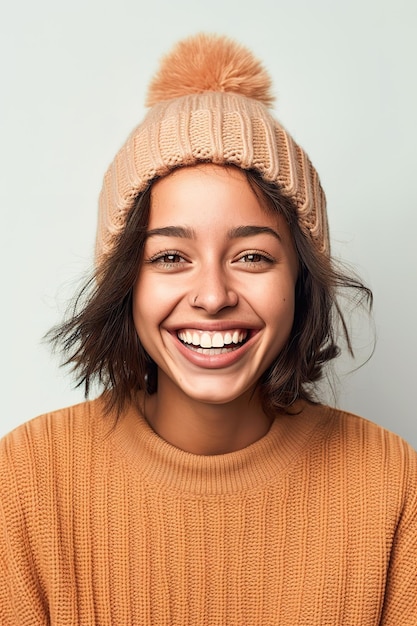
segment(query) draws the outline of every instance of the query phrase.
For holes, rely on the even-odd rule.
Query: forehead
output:
[[[195,166],[182,168],[174,171],[167,176],[156,181],[152,187],[149,226],[153,228],[168,224],[185,224],[203,228],[215,226],[229,228],[230,225],[255,223],[276,224],[280,216],[269,209],[265,200],[254,192],[244,172],[232,166],[220,166],[212,164],[203,164]]]

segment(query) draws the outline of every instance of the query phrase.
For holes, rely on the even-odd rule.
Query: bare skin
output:
[[[245,448],[263,437],[269,431],[272,421],[262,410],[258,395],[250,390],[236,400],[227,404],[215,404],[190,401],[189,396],[176,394],[176,403],[172,404],[170,393],[164,393],[171,382],[163,373],[159,372],[159,393],[146,397],[144,408],[146,418],[154,431],[166,441],[178,448],[190,453],[202,455],[213,455],[224,454]]]
[[[158,367],[158,389],[155,395],[145,397],[145,416],[155,432],[172,445],[191,453],[205,455],[223,454],[244,448],[263,437],[270,429],[271,419],[264,413],[257,389],[258,380],[286,343],[294,318],[294,293],[298,270],[298,261],[288,227],[282,216],[267,211],[251,188],[243,172],[232,168],[208,165],[179,169],[156,182],[152,188],[150,217],[143,261],[133,293],[133,318],[141,342]]]

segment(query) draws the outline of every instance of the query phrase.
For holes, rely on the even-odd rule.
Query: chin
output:
[[[202,384],[200,380],[198,386],[189,386],[182,385],[181,388],[182,392],[191,400],[205,404],[224,405],[237,401],[241,398],[245,397],[247,399],[248,393],[251,393],[255,385],[239,386],[235,388],[224,380],[223,384],[213,384],[213,381],[209,381],[207,385]]]

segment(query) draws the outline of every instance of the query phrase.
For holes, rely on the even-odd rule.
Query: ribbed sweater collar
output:
[[[239,451],[217,455],[198,455],[183,451],[168,443],[155,433],[141,413],[132,406],[122,415],[107,441],[114,444],[123,457],[123,461],[128,464],[130,471],[139,472],[146,481],[158,484],[160,488],[176,489],[182,493],[187,492],[202,495],[225,495],[260,488],[286,471],[311,443],[320,427],[329,422],[330,410],[326,407],[299,403],[296,415],[283,415],[276,418],[267,434],[259,440]]]

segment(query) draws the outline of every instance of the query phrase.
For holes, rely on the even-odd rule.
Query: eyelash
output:
[[[239,262],[246,258],[253,257],[259,257],[258,261],[249,260],[245,262],[245,264],[253,266],[259,265],[265,262],[268,264],[273,264],[276,260],[262,251],[254,250],[253,251],[247,252],[239,257],[237,261]]]
[[[184,260],[184,258],[179,251],[173,250],[164,250],[166,251],[161,251],[157,253],[148,259],[146,263],[153,264],[158,264],[164,268],[172,268],[173,266],[181,264],[181,263],[170,261],[163,261],[164,258],[169,257],[176,257],[180,259]]]
[[[165,251],[160,251],[148,259],[146,263],[158,265],[164,269],[171,269],[181,264],[186,261],[181,253],[176,250],[163,250]],[[251,267],[259,267],[262,263],[271,264],[275,263],[275,259],[262,251],[254,250],[252,251],[248,251],[241,255],[235,262],[244,264]],[[169,261],[164,261],[164,259],[168,257],[176,257],[182,261],[173,262],[173,260]],[[242,260],[250,257],[258,257],[258,260],[249,260],[245,262]]]

